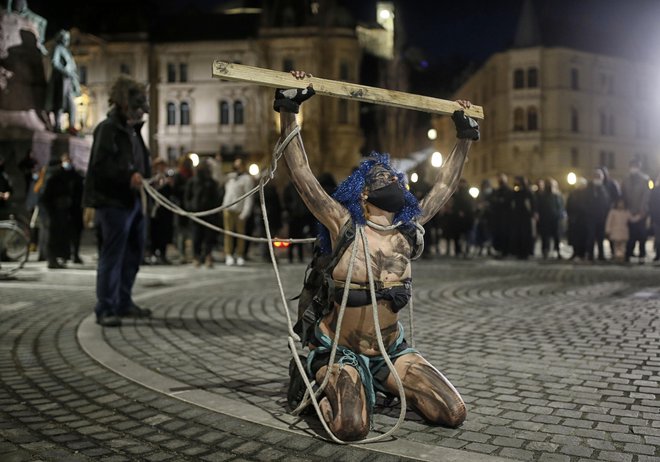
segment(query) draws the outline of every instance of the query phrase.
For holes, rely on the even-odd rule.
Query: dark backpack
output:
[[[328,314],[334,306],[335,285],[332,276],[334,269],[344,253],[355,240],[356,230],[353,220],[349,218],[340,231],[332,253],[322,253],[318,237],[314,245],[313,258],[306,270],[302,292],[296,298],[298,302],[298,320],[294,327],[294,332],[301,336],[301,345],[306,346],[309,340],[314,337],[314,331],[317,321]],[[423,249],[423,236],[415,225],[409,224],[397,228],[410,244],[412,249],[412,260],[416,259],[421,253]]]

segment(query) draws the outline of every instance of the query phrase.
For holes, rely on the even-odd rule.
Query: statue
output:
[[[60,132],[60,116],[62,112],[68,112],[69,127],[69,131],[75,133],[75,119],[76,111],[74,98],[80,95],[80,86],[77,68],[73,57],[69,49],[70,41],[70,35],[68,31],[64,30],[60,30],[55,37],[56,44],[51,58],[52,68],[52,73],[48,85],[47,110],[55,114],[54,129],[56,132]]]
[[[0,7],[0,129],[13,127],[37,131],[44,130],[48,124],[44,109],[46,90],[46,81],[42,55],[48,54],[43,44],[47,21],[29,9],[26,0],[8,0],[5,8]]]

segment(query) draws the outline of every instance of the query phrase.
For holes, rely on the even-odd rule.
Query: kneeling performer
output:
[[[299,308],[300,319],[295,328],[310,351],[305,364],[308,376],[320,384],[326,375],[332,343],[338,328],[340,332],[335,360],[331,367],[329,380],[319,404],[326,423],[337,438],[346,441],[362,440],[368,435],[377,390],[398,397],[399,389],[380,351],[373,315],[367,260],[370,266],[375,286],[378,320],[385,350],[402,381],[406,399],[419,414],[431,423],[457,428],[466,418],[466,408],[461,396],[448,380],[415,350],[407,345],[398,313],[411,298],[411,262],[418,243],[414,232],[435,215],[455,189],[472,141],[479,138],[477,123],[458,110],[452,117],[456,125],[458,141],[428,194],[419,203],[407,189],[403,173],[393,170],[386,155],[375,155],[367,159],[342,183],[331,198],[322,188],[311,171],[300,136],[296,136],[285,149],[284,154],[294,185],[309,209],[323,226],[317,250],[331,262],[326,273],[320,272],[321,290],[313,297],[308,297],[309,305]],[[282,139],[298,126],[295,116],[301,103],[315,94],[311,86],[306,89],[277,90],[273,108],[280,112]],[[337,322],[352,254],[348,241],[356,239],[356,226],[362,226],[367,238],[370,259],[366,258],[363,246],[358,245],[341,327]],[[292,363],[289,404],[296,407],[306,389]],[[300,71],[291,71],[296,78],[304,79],[306,74]],[[470,102],[459,100],[458,104],[465,109],[470,107]]]

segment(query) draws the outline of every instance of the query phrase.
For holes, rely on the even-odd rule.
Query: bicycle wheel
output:
[[[5,277],[10,275],[21,269],[27,260],[29,253],[29,240],[21,228],[13,221],[0,221],[0,275]]]

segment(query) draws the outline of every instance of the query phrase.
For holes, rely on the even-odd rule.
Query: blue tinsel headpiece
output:
[[[392,172],[397,178],[401,185],[405,185],[405,175],[401,172],[394,170],[391,165],[389,155],[374,152],[367,159],[363,160],[355,171],[338,186],[332,197],[346,208],[355,224],[365,225],[366,221],[361,204],[361,195],[365,188],[367,175],[370,169],[375,165],[380,164]],[[405,205],[394,217],[394,222],[410,223],[413,219],[421,214],[421,210],[418,201],[408,189],[404,188]],[[331,244],[327,228],[319,223],[318,228],[319,243],[323,253],[329,253],[331,249]]]

